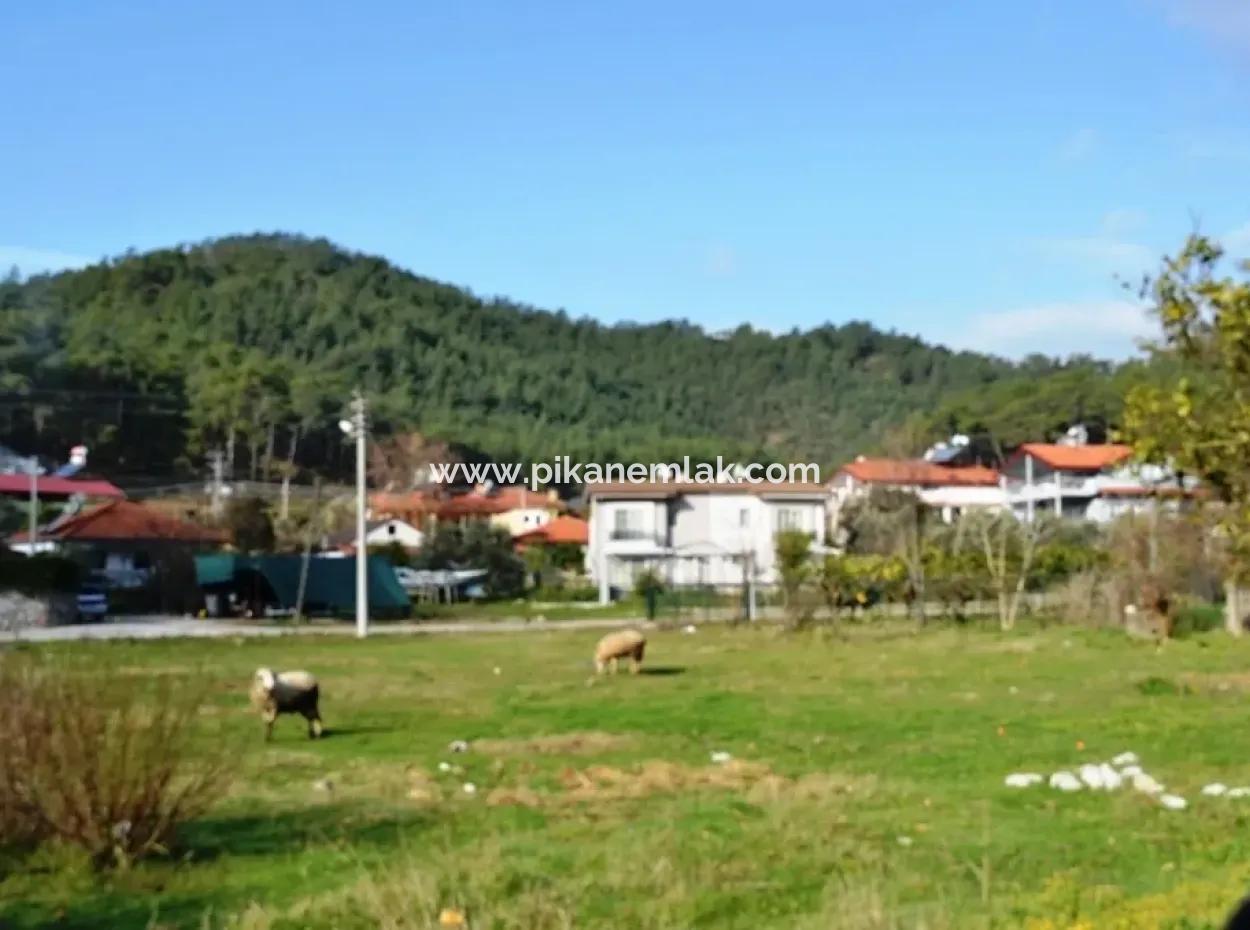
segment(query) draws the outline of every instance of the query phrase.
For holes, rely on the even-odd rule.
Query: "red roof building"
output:
[[[1043,443],[1025,443],[1018,448],[1008,460],[1004,470],[1012,470],[1027,457],[1033,458],[1035,462],[1051,470],[1060,471],[1095,473],[1128,461],[1132,455],[1131,447],[1121,444],[1077,445],[1067,445]]]
[[[900,460],[862,457],[843,467],[842,472],[863,483],[905,487],[996,487],[999,483],[999,474],[995,470],[977,465],[962,467],[939,465],[923,460]]]
[[[223,531],[204,527],[174,518],[136,502],[125,500],[114,500],[69,517],[57,520],[39,532],[40,541],[63,542],[100,542],[167,541],[207,545],[226,543],[226,535]],[[26,531],[9,537],[12,543],[26,543],[30,537]]]
[[[563,544],[586,545],[589,538],[589,525],[587,521],[571,515],[562,515],[539,527],[520,534],[513,540],[521,547],[534,544]]]

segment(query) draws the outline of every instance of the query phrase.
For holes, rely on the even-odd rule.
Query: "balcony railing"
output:
[[[648,545],[658,548],[665,548],[668,544],[667,538],[661,534],[646,530],[632,529],[613,529],[608,532],[608,544],[623,547],[625,551],[632,551],[639,545],[646,549]]]
[[[652,538],[654,534],[646,530],[630,528],[615,528],[610,531],[609,538],[614,541],[635,540],[642,540]]]

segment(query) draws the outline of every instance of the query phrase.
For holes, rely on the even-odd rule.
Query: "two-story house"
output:
[[[850,501],[871,492],[873,488],[897,490],[912,494],[939,513],[944,521],[950,522],[963,511],[981,509],[998,509],[1006,505],[1006,498],[997,471],[977,464],[954,466],[938,464],[922,459],[906,460],[860,457],[842,467],[831,483],[833,513],[836,519],[842,508]]]
[[[708,484],[668,482],[660,483],[607,482],[587,485],[585,497],[589,507],[589,528],[586,557],[587,574],[599,585],[601,601],[609,600],[612,589],[628,590],[640,572],[651,569],[672,585],[740,586],[748,579],[765,585],[777,582],[775,542],[778,531],[793,529],[811,534],[815,549],[825,545],[829,488],[815,483]]]

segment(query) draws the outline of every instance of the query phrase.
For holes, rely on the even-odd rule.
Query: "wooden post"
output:
[[[1231,578],[1225,581],[1225,625],[1228,633],[1236,637],[1241,636],[1244,630],[1244,617],[1243,596],[1244,590],[1239,582]]]

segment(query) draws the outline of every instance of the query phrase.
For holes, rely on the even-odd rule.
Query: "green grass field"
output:
[[[1107,632],[1058,627],[1014,633],[862,627],[841,636],[735,629],[655,633],[649,645],[648,674],[590,682],[589,656],[597,634],[553,632],[465,637],[118,643],[50,647],[44,652],[108,668],[114,676],[206,676],[212,685],[203,750],[237,757],[237,776],[230,794],[209,816],[185,826],[174,856],[100,874],[61,849],[0,859],[0,927],[426,928],[436,926],[441,908],[461,908],[473,928],[935,928],[960,927],[1097,928],[1214,927],[1250,885],[1250,801],[1200,796],[1206,782],[1250,785],[1250,646],[1213,633],[1157,647]],[[1138,752],[1146,769],[1191,802],[1185,811],[1168,811],[1143,795],[1006,789],[1002,778],[1012,770],[1052,771],[1126,751]],[[327,738],[310,743],[298,718],[282,718],[269,746],[245,703],[250,675],[261,664],[312,669],[323,681]],[[462,738],[471,750],[452,754],[447,745]],[[712,752],[729,752],[734,761],[715,765]]]

